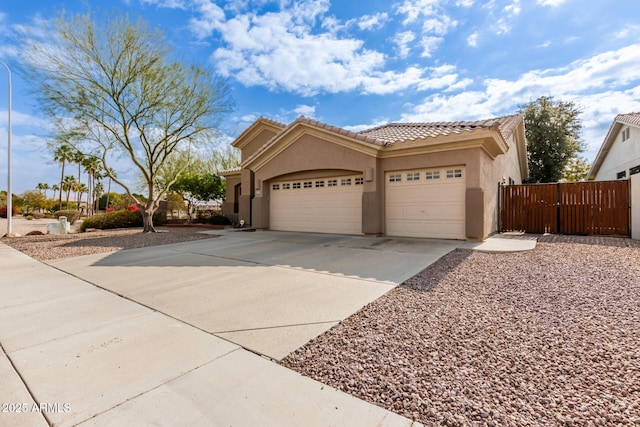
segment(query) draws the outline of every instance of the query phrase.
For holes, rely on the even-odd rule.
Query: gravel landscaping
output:
[[[121,229],[59,235],[26,236],[10,238],[0,238],[0,242],[4,243],[40,261],[70,257],[144,247],[169,244],[218,237],[215,235],[198,233],[203,229],[195,227],[190,228],[174,227],[157,227],[158,233],[142,233],[142,229]]]
[[[312,378],[427,425],[541,426],[640,425],[640,244],[628,239],[550,236],[541,238],[536,249],[530,252],[494,254],[457,250],[290,355],[281,364]]]

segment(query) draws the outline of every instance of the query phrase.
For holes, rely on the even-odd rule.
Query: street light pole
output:
[[[12,199],[11,176],[11,136],[12,132],[11,123],[12,95],[11,72],[7,64],[0,60],[0,63],[6,68],[8,75],[8,123],[7,164],[7,234],[11,234],[12,230]]]

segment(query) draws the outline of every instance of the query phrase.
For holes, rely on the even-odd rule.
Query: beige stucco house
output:
[[[241,168],[222,173],[227,182],[227,196],[222,211],[235,222],[242,220],[256,228],[276,230],[457,239],[483,239],[497,230],[498,183],[519,183],[528,176],[523,117],[518,115],[470,122],[394,123],[358,132],[354,132],[302,117],[287,125],[263,117],[255,121],[232,144],[241,151]]]
[[[608,132],[589,172],[586,180],[604,181],[620,179],[626,179],[635,174],[640,173],[640,113],[631,113],[629,114],[621,114],[616,116]]]

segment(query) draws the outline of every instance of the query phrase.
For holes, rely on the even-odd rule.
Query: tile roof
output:
[[[359,135],[371,137],[384,142],[387,145],[399,142],[417,140],[466,132],[471,132],[477,129],[494,129],[497,127],[503,138],[507,139],[511,134],[521,119],[520,114],[483,120],[473,121],[441,122],[423,123],[392,123],[360,132]]]
[[[631,125],[640,126],[640,112],[633,112],[635,113],[621,114],[617,115],[614,121],[618,121],[627,124]]]
[[[261,120],[268,121],[279,126],[284,126],[281,131],[277,133],[245,160],[247,164],[262,154],[271,144],[296,125],[301,123],[314,127],[379,146],[386,146],[398,142],[408,141],[448,135],[454,133],[471,132],[477,129],[497,129],[505,141],[522,120],[522,115],[512,115],[484,120],[472,121],[422,123],[392,123],[359,132],[351,131],[301,116],[291,123],[287,125],[262,117],[256,121]]]

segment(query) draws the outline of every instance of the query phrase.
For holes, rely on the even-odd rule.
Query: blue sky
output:
[[[520,105],[545,94],[575,103],[583,109],[583,138],[589,147],[585,156],[592,161],[615,115],[640,110],[640,9],[635,1],[533,0],[350,0],[269,1],[265,0],[113,0],[106,9],[124,11],[135,17],[141,16],[162,29],[172,44],[187,60],[202,63],[229,79],[237,108],[227,116],[221,131],[233,139],[260,115],[289,123],[301,114],[337,126],[358,130],[393,121],[429,122],[479,119],[514,113]],[[59,166],[54,164],[43,140],[50,126],[48,118],[41,115],[22,75],[13,72],[13,94],[12,185],[15,193],[34,188],[38,182],[56,183],[59,179]],[[22,1],[0,2],[0,59],[13,68],[19,61],[13,38],[21,28],[41,28],[63,10],[70,12],[103,11],[105,2],[96,0]],[[6,72],[0,68],[0,189],[6,188],[6,161],[7,95]]]

